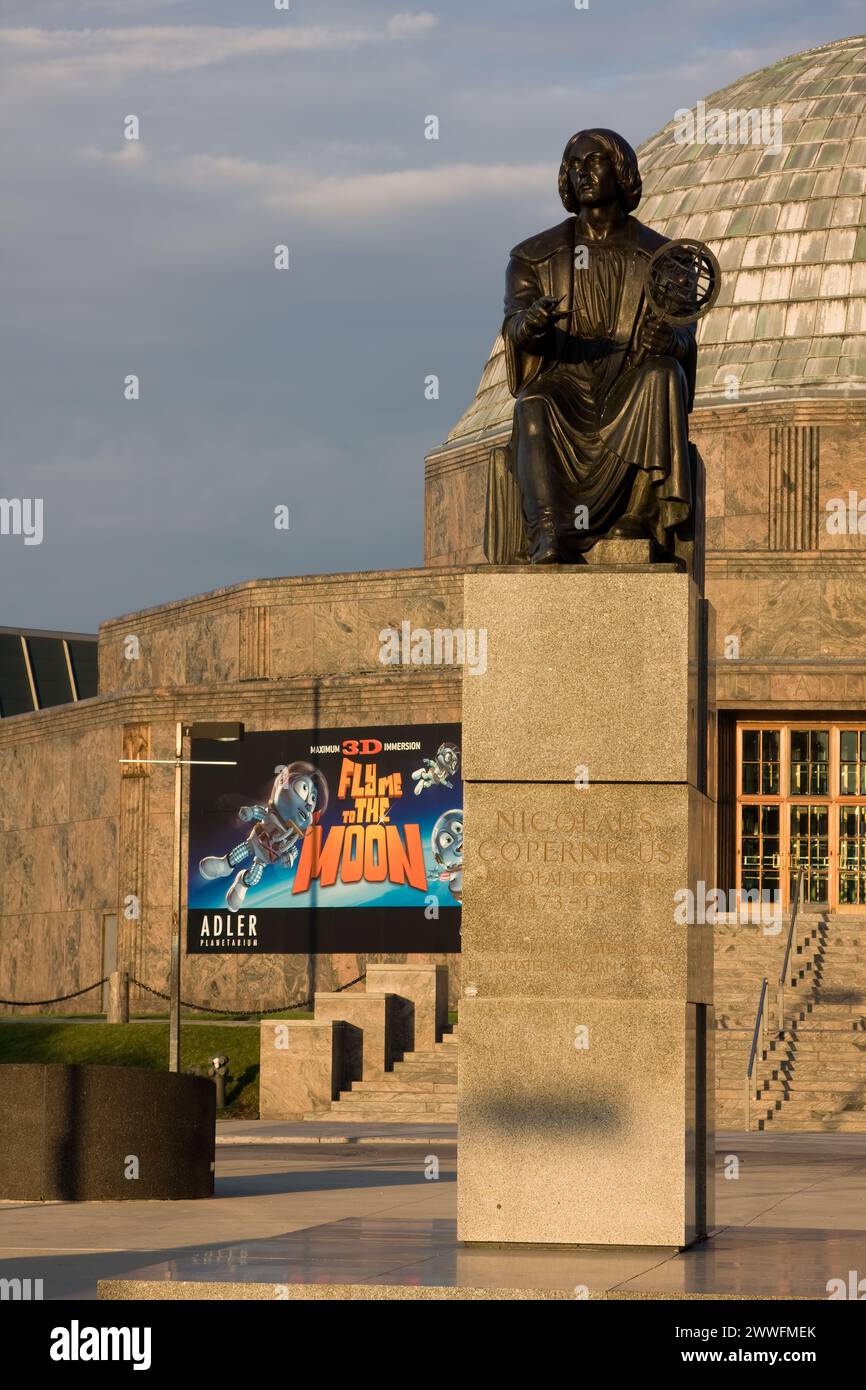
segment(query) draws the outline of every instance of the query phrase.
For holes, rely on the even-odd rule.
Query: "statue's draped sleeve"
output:
[[[505,314],[502,331],[504,341],[508,387],[514,397],[538,375],[552,347],[552,328],[541,334],[534,333],[525,323],[526,312],[536,299],[549,292],[541,281],[539,264],[512,254],[506,272]]]

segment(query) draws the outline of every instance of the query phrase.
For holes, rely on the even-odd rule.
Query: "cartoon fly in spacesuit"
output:
[[[452,894],[458,902],[462,902],[463,842],[463,811],[455,809],[443,813],[434,825],[431,837],[431,846],[439,870],[438,877],[442,882],[448,882]]]
[[[268,803],[241,807],[239,813],[241,820],[255,823],[247,839],[223,856],[206,856],[199,862],[199,871],[205,879],[223,878],[238,870],[226,894],[226,903],[231,911],[239,911],[249,888],[259,885],[266,867],[276,864],[292,868],[298,857],[300,843],[306,833],[320,818],[328,805],[328,785],[321,771],[309,763],[299,762],[275,767],[275,778]]]
[[[459,766],[460,750],[454,743],[444,742],[438,748],[435,759],[423,759],[423,766],[411,774],[413,780],[416,784],[414,790],[417,796],[425,789],[439,784],[450,789],[453,784],[450,778],[456,775]]]

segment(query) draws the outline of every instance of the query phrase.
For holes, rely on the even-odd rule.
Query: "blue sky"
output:
[[[44,499],[43,544],[0,535],[0,624],[90,630],[109,617],[257,576],[407,567],[422,563],[423,460],[469,403],[499,323],[504,266],[512,244],[562,218],[554,183],[567,136],[584,124],[610,125],[636,145],[700,97],[788,53],[864,31],[863,0],[763,0],[758,8],[744,0],[592,0],[583,12],[568,0],[451,0],[423,5],[293,0],[287,13],[262,0],[4,0],[0,20],[0,205],[2,324],[0,335],[0,496]],[[290,246],[290,270],[272,268],[276,244]],[[141,399],[124,401],[124,377],[139,375]],[[141,140],[124,140],[124,117],[139,117]],[[289,531],[274,530],[274,507],[290,508]],[[425,400],[424,378],[439,375],[440,400]],[[427,115],[440,118],[439,141],[423,138]]]

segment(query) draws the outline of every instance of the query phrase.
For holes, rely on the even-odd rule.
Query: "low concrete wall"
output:
[[[2,1100],[2,1141],[0,1145],[0,1200],[63,1201],[206,1198],[213,1195],[216,1103],[214,1083],[206,1078],[129,1067],[0,1064],[0,1096]]]

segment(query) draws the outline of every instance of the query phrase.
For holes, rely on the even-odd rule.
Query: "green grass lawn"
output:
[[[4,1023],[0,1027],[0,1063],[14,1062],[121,1065],[165,1069],[168,1063],[169,1023],[108,1024],[97,1022],[72,1023],[56,1020]],[[230,1058],[226,1110],[217,1113],[224,1118],[257,1118],[259,1098],[259,1025],[229,1027],[206,1024],[181,1027],[181,1070],[186,1071],[193,1066],[205,1066],[211,1056],[222,1054]]]

